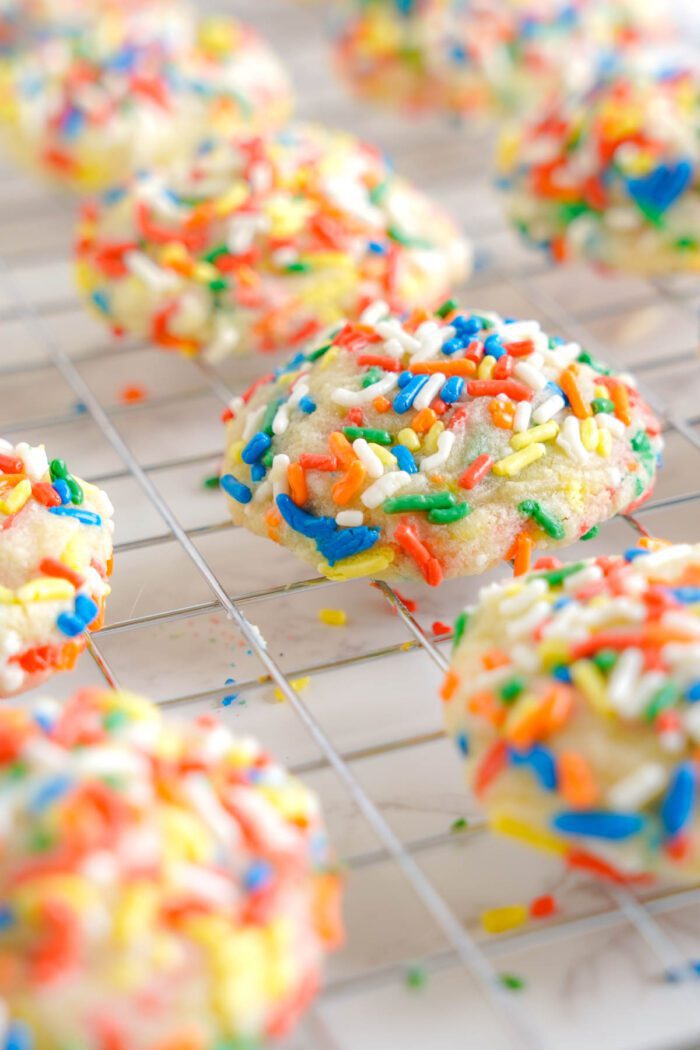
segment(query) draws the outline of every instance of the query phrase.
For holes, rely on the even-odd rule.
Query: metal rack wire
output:
[[[414,800],[409,820],[399,820],[382,797],[390,784],[391,802],[403,801],[404,783],[391,781],[394,762],[418,763],[435,748],[434,772],[444,752],[437,705],[420,691],[446,668],[448,637],[431,631],[426,620],[447,618],[476,592],[472,583],[424,599],[417,613],[387,584],[341,584],[307,576],[285,561],[280,583],[267,567],[232,586],[224,558],[203,552],[214,540],[231,553],[248,541],[227,521],[221,503],[209,502],[201,520],[190,520],[178,490],[165,495],[163,478],[191,484],[219,458],[218,442],[206,430],[216,410],[244,383],[230,364],[214,371],[200,363],[177,363],[136,344],[126,350],[147,363],[154,392],[143,404],[120,404],[103,376],[127,374],[125,347],[95,334],[75,353],[71,343],[77,303],[64,280],[71,211],[63,200],[30,188],[8,169],[0,174],[0,383],[18,397],[0,432],[55,443],[87,431],[95,446],[88,478],[120,491],[117,512],[131,519],[131,535],[116,544],[117,562],[137,559],[129,579],[179,552],[177,575],[158,602],[140,612],[141,592],[134,590],[133,607],[119,603],[101,633],[89,640],[90,657],[59,687],[70,691],[76,677],[132,682],[148,658],[160,704],[190,710],[221,703],[233,691],[251,706],[222,709],[244,731],[257,730],[260,719],[290,753],[292,768],[313,780],[339,828],[338,845],[348,871],[349,943],[296,1047],[378,1050],[388,1046],[425,1045],[426,1030],[434,1047],[563,1047],[587,1045],[596,1028],[600,988],[571,1000],[571,1018],[561,1017],[556,975],[579,945],[624,943],[646,961],[620,1000],[620,1018],[610,1021],[608,1046],[692,1046],[700,1043],[700,998],[693,959],[700,954],[700,888],[659,888],[638,896],[623,888],[596,886],[492,841],[475,812],[459,836],[449,828],[453,802],[426,820]],[[488,137],[462,132],[458,143],[447,129],[428,130],[429,148],[420,150],[410,129],[358,111],[337,93],[317,91],[326,74],[308,14],[249,0],[247,14],[298,54],[301,98],[314,113],[388,142],[423,184],[455,204],[486,262],[469,289],[469,300],[483,307],[521,301],[546,324],[638,371],[665,421],[669,470],[657,497],[633,519],[611,524],[598,543],[608,549],[628,544],[635,530],[692,538],[700,506],[700,440],[691,392],[700,392],[700,366],[694,358],[696,289],[686,282],[604,282],[593,274],[555,274],[542,259],[520,252],[503,225],[483,174]],[[387,682],[393,687],[402,717],[363,735],[346,731],[355,711],[347,709],[343,724],[300,691],[297,678],[309,678],[321,695],[334,690],[341,677],[362,683],[362,693],[376,691],[375,709],[363,704],[378,719]],[[479,933],[477,900],[503,904],[530,886],[546,892],[556,886],[561,912],[551,920],[490,939]],[[320,599],[354,610],[343,641],[318,648],[283,644],[274,635],[291,603],[302,603],[307,631]],[[191,667],[183,639],[215,620],[214,666]],[[502,983],[501,965],[530,967],[535,977],[519,995]],[[634,350],[662,318],[660,336],[673,338],[665,356]],[[182,441],[164,453],[155,439],[161,421],[181,420]],[[405,974],[418,966],[436,992],[406,992]],[[244,677],[225,685],[227,651],[241,652]],[[17,209],[32,215],[31,235],[17,243]],[[34,403],[31,389],[44,389],[55,386],[47,405]],[[267,642],[251,619],[254,613],[272,624]],[[182,652],[174,658],[166,631],[174,631]],[[278,688],[286,704],[270,704],[271,689]],[[628,1038],[633,1012],[641,1036]],[[457,999],[465,1012],[444,1012]],[[372,892],[355,891],[372,879]]]

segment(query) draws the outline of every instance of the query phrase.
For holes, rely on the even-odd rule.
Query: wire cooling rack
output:
[[[218,418],[223,405],[270,362],[228,362],[216,370],[130,342],[112,340],[85,314],[74,293],[68,259],[75,203],[51,194],[6,164],[0,176],[0,434],[45,444],[76,472],[107,487],[117,509],[116,565],[107,623],[76,670],[50,684],[59,696],[95,679],[126,685],[186,714],[214,707],[237,732],[254,734],[320,793],[337,853],[346,869],[347,946],[330,962],[325,992],[289,1047],[319,1050],[558,1048],[677,1048],[700,1046],[700,889],[660,886],[640,897],[563,870],[558,862],[491,836],[462,786],[461,771],[442,732],[437,691],[450,643],[439,627],[473,599],[482,581],[452,581],[437,591],[315,579],[287,553],[230,525],[220,496],[203,484],[218,468],[222,439]],[[700,499],[700,359],[696,356],[699,286],[686,278],[653,283],[602,276],[577,267],[556,270],[521,246],[506,227],[488,173],[493,144],[486,130],[406,123],[355,106],[332,81],[322,38],[322,14],[279,0],[242,0],[233,7],[271,36],[296,73],[302,115],[351,128],[388,149],[401,169],[453,210],[477,248],[480,266],[461,301],[512,315],[530,316],[636,373],[665,420],[666,464],[653,500],[632,519],[616,519],[583,549],[586,554],[623,549],[643,530],[675,540],[698,538]],[[529,900],[546,893],[556,898],[558,913],[493,938],[483,933],[479,917],[485,909]],[[348,617],[345,627],[323,626],[317,616],[322,608],[341,608]]]

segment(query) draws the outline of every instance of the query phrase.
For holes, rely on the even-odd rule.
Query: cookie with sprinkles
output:
[[[53,34],[9,63],[0,86],[0,113],[8,146],[18,159],[50,180],[79,191],[103,189],[128,177],[133,170],[154,164],[166,164],[193,153],[203,135],[265,130],[282,125],[291,111],[291,91],[287,75],[277,57],[254,29],[233,19],[209,18],[199,23],[195,34],[182,46],[174,47],[171,40],[131,31],[132,20],[126,19],[105,42],[102,22],[79,33]]]
[[[470,270],[470,251],[451,220],[437,205],[394,172],[386,159],[373,147],[344,132],[308,125],[293,125],[274,135],[212,141],[204,145],[193,162],[171,170],[165,177],[160,171],[139,172],[128,184],[85,208],[77,239],[77,278],[87,301],[113,328],[146,338],[163,348],[217,360],[227,354],[295,348],[318,336],[321,331],[347,317],[356,318],[367,303],[382,296],[399,312],[412,304],[434,307]]]
[[[71,475],[64,460],[48,460],[43,446],[15,445],[0,438],[0,697],[8,697],[36,686],[53,672],[72,668],[85,646],[85,630],[95,630],[101,625],[112,565],[113,509],[106,492]]]
[[[588,88],[598,71],[650,39],[656,39],[667,31],[659,0],[516,0],[347,0],[335,49],[336,66],[341,76],[360,97],[411,112],[438,112],[468,116],[522,114],[563,92]]]
[[[229,496],[234,521],[285,546],[334,580],[366,575],[389,579],[420,578],[435,586],[445,578],[482,572],[504,559],[515,559],[516,571],[525,571],[533,548],[570,544],[602,522],[644,500],[653,487],[661,444],[660,427],[627,375],[616,375],[576,344],[549,337],[535,321],[506,320],[494,314],[463,311],[450,300],[434,315],[418,310],[406,322],[388,314],[385,303],[372,304],[356,324],[346,324],[309,352],[301,352],[232,402],[227,415],[227,451],[221,486]]]
[[[697,807],[698,749],[700,730],[700,546],[644,540],[621,556],[601,557],[564,565],[551,559],[521,579],[485,587],[476,608],[458,619],[453,660],[442,689],[448,729],[464,762],[469,783],[486,810],[494,829],[560,855],[570,864],[614,881],[661,876],[696,881],[700,873],[700,818]]]
[[[700,80],[693,70],[665,67],[659,73],[631,71],[601,79],[589,93],[560,100],[502,139],[499,160],[510,218],[529,241],[547,250],[555,260],[583,259],[597,265],[647,275],[700,270]]]
[[[323,955],[340,941],[339,879],[333,870],[317,797],[249,737],[237,737],[209,715],[190,724],[165,722],[155,706],[130,693],[85,688],[63,706],[46,699],[30,709],[0,709],[0,786],[5,802],[0,861],[0,1000],[5,1002],[0,1027],[4,1047],[50,1050],[73,1047],[83,1050],[218,1050],[256,1046],[287,1033],[318,990]]]

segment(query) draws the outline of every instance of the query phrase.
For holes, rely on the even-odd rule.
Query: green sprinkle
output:
[[[343,432],[346,438],[351,442],[362,437],[367,441],[386,446],[392,443],[393,439],[387,430],[350,426],[344,428]]]
[[[204,487],[208,489],[218,489],[220,485],[220,480],[218,475],[211,475],[213,476],[206,477],[203,482]]]
[[[361,385],[363,389],[367,388],[380,380],[383,375],[383,370],[376,366],[372,366],[368,371],[363,378]]]
[[[285,268],[285,271],[289,273],[297,273],[308,272],[311,268],[311,264],[307,261],[299,260],[288,264]]]
[[[428,978],[426,970],[422,967],[416,965],[409,967],[406,971],[405,980],[407,987],[414,990],[418,990],[422,988],[427,984]]]
[[[601,397],[596,397],[591,402],[592,407],[595,414],[602,413],[614,413],[615,407],[613,401],[607,398]]]
[[[69,475],[65,479],[71,493],[72,503],[76,505],[82,504],[84,500],[84,494],[82,488],[75,478]]]
[[[461,817],[454,820],[450,828],[450,833],[455,834],[461,833],[468,829],[468,823],[465,818]]]
[[[413,237],[404,233],[395,226],[388,226],[387,233],[390,238],[397,243],[409,248],[428,249],[431,247],[430,243],[425,239]]]
[[[505,682],[500,689],[500,695],[504,703],[509,704],[513,703],[523,692],[526,684],[524,678],[517,676]]]
[[[389,180],[384,180],[383,182],[379,183],[371,189],[369,195],[371,203],[377,205],[382,201],[389,187]]]
[[[600,525],[595,525],[579,538],[583,541],[591,540],[598,536],[600,529]]]
[[[653,454],[649,438],[645,431],[640,430],[631,438],[631,445],[634,450],[642,455],[651,455]]]
[[[617,662],[618,658],[617,652],[611,649],[600,649],[592,658],[594,664],[604,673],[609,673]]]
[[[542,508],[538,501],[531,500],[525,500],[518,505],[519,511],[534,520],[543,530],[546,534],[555,539],[562,540],[566,537],[566,532],[562,523]]]
[[[646,720],[652,722],[665,710],[673,706],[677,701],[679,697],[679,690],[677,685],[673,682],[668,682],[655,693],[647,707],[645,713]]]
[[[222,244],[211,249],[203,255],[203,261],[213,264],[220,258],[231,254],[227,246]]]
[[[228,279],[222,276],[210,280],[208,283],[209,290],[215,293],[225,291],[230,287]]]
[[[644,485],[641,478],[637,477],[635,481],[635,499],[640,497],[644,491]]]
[[[116,709],[110,712],[105,715],[102,720],[103,726],[107,732],[111,732],[119,728],[128,723],[128,716],[125,711]]]
[[[612,370],[600,362],[597,361],[589,352],[584,350],[579,353],[578,357],[578,361],[588,365],[600,374],[607,375],[612,374]]]
[[[436,311],[436,315],[444,319],[447,316],[458,308],[457,302],[453,299],[448,299],[440,305]]]
[[[311,352],[306,355],[306,360],[310,362],[315,361],[327,353],[331,348],[333,344],[332,343],[328,343]]]
[[[268,449],[261,458],[262,465],[269,469],[271,468],[273,462],[274,456],[272,449]]]
[[[470,620],[470,614],[464,609],[458,616],[455,622],[453,637],[453,650],[457,648],[465,632]]]
[[[32,853],[44,853],[51,849],[55,844],[55,836],[50,832],[48,828],[37,827],[29,836],[29,848]]]
[[[50,463],[50,473],[52,481],[58,479],[66,479],[69,475],[67,466],[64,460],[60,459],[53,459]]]
[[[507,989],[513,991],[522,991],[525,987],[525,981],[517,975],[513,974],[504,973],[499,975],[499,979],[502,985]]]
[[[455,507],[431,510],[428,514],[428,521],[433,524],[440,525],[450,524],[463,519],[473,512],[473,507],[466,501],[459,504]]]
[[[385,513],[402,513],[408,511],[429,511],[450,509],[456,507],[456,497],[450,492],[430,494],[419,494],[396,497],[385,501],[382,508]]]
[[[27,767],[24,761],[20,760],[11,764],[7,770],[8,777],[12,780],[21,780],[27,775]]]
[[[550,587],[557,587],[561,585],[566,578],[575,574],[583,568],[583,563],[579,562],[568,566],[564,566],[550,571],[536,577],[540,579],[544,579]]]
[[[273,435],[272,424],[278,409],[281,404],[283,399],[275,399],[269,403],[263,416],[260,426],[260,430],[272,438]]]

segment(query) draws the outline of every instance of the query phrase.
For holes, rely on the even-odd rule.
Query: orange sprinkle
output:
[[[480,690],[473,694],[469,699],[467,706],[469,712],[474,715],[482,718],[497,727],[501,726],[506,717],[507,712],[503,705],[498,702],[494,694],[487,690]]]
[[[140,403],[146,400],[148,395],[145,387],[136,384],[126,386],[119,391],[119,400],[124,404],[133,404]]]
[[[328,440],[329,448],[331,452],[341,464],[344,468],[348,469],[357,459],[351,444],[342,432],[336,431],[331,433]]]
[[[525,531],[521,531],[516,538],[514,545],[514,576],[520,576],[529,572],[531,565],[531,559],[534,543],[531,536]]]
[[[308,498],[308,492],[305,472],[299,463],[293,463],[289,465],[287,473],[291,497],[294,503],[298,506],[303,506]]]
[[[440,692],[441,698],[445,701],[449,701],[454,695],[460,683],[459,675],[453,670],[449,670],[446,674],[442,684]]]
[[[385,397],[381,396],[374,399],[372,403],[376,411],[380,413],[384,413],[388,411],[391,407],[391,402]]]
[[[632,421],[630,410],[628,391],[625,385],[620,382],[608,385],[611,399],[615,407],[615,413],[617,418],[626,425],[630,425]]]
[[[594,805],[598,800],[599,792],[593,773],[586,759],[579,752],[567,751],[560,754],[557,765],[559,784],[559,789],[569,805],[576,809],[586,809]]]
[[[546,713],[545,734],[550,734],[558,731],[567,723],[572,714],[575,700],[575,694],[572,688],[562,683],[552,687],[544,698]]]
[[[512,429],[514,419],[515,407],[512,401],[493,398],[489,404],[489,411],[494,425],[501,429]]]
[[[508,741],[518,749],[527,750],[546,735],[547,717],[547,710],[545,704],[541,703],[535,707],[524,712],[517,720],[509,724],[507,731]]]
[[[417,413],[411,424],[412,429],[417,433],[427,433],[438,419],[435,413],[431,408],[424,408]]]
[[[487,670],[491,670],[500,667],[508,665],[510,661],[507,655],[501,650],[497,648],[492,648],[483,653],[481,658],[483,667]]]
[[[592,415],[592,410],[590,404],[585,400],[577,381],[574,366],[570,366],[559,376],[559,384],[570,401],[571,407],[576,417],[580,419],[584,419]]]
[[[268,533],[268,537],[277,543],[279,538],[278,531],[279,527],[282,523],[282,519],[276,507],[271,507],[266,513],[265,517]]]
[[[347,505],[361,488],[364,482],[366,474],[365,466],[357,459],[354,459],[344,476],[332,486],[331,492],[334,502],[340,506]]]
[[[475,375],[477,370],[477,366],[475,362],[469,359],[461,358],[454,361],[423,362],[419,362],[411,364],[409,369],[412,374],[431,374],[439,372],[447,376],[465,376],[470,377]]]

